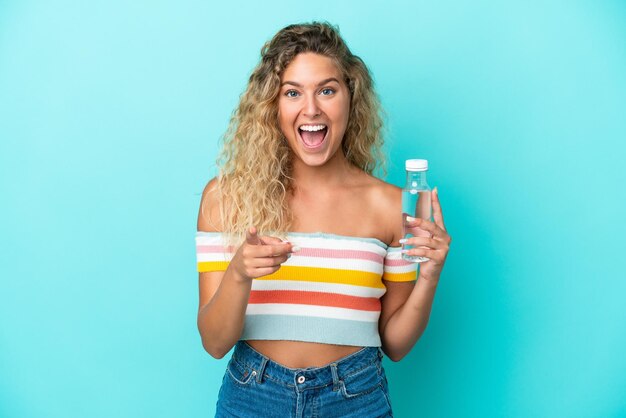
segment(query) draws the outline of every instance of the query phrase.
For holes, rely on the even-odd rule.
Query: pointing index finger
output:
[[[257,244],[261,244],[260,240],[257,234],[257,229],[253,226],[246,231],[246,243],[255,245]]]
[[[264,246],[261,257],[270,257],[284,255],[294,252],[296,252],[300,249],[296,246],[295,246],[288,242],[284,243],[278,244],[272,244]]]

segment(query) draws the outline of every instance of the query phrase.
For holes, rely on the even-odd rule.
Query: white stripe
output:
[[[331,318],[373,322],[378,321],[380,315],[380,311],[364,311],[342,308],[323,306],[306,305],[296,304],[267,304],[248,304],[246,311],[246,315],[261,315],[265,314],[282,315],[290,315]]]
[[[205,235],[200,232],[198,232],[195,237],[195,241],[197,245],[222,245],[224,244],[224,240],[223,240],[221,235]]]
[[[375,253],[384,257],[386,253],[385,249],[374,243],[362,241],[355,239],[337,239],[322,237],[310,238],[312,237],[292,236],[287,235],[290,242],[301,247],[328,249],[336,249],[353,250],[370,251]]]
[[[225,253],[197,253],[197,261],[200,262],[205,262],[218,261],[222,262],[225,261],[229,261],[231,260],[233,255],[229,253],[223,254]]]
[[[288,239],[291,243],[296,244],[301,247],[317,248],[324,249],[347,249],[352,250],[371,251],[383,257],[388,251],[375,242],[367,242],[355,237],[336,238],[323,236],[317,237],[300,236],[287,234]],[[221,233],[212,233],[201,231],[196,231],[195,241],[197,245],[223,245],[225,242]]]
[[[253,280],[252,285],[252,290],[291,290],[306,291],[327,292],[360,297],[369,297],[380,298],[386,291],[386,289],[374,288],[342,284],[309,282],[299,281],[273,280]]]
[[[385,273],[398,274],[413,272],[417,272],[417,266],[416,262],[406,266],[385,266]]]
[[[365,241],[355,237],[338,238],[328,237],[303,236],[286,234],[289,241],[299,245],[314,248],[345,249],[349,249],[371,251],[384,256],[386,250],[376,243]],[[209,233],[201,231],[197,231],[195,237],[196,243],[206,245],[224,244],[224,242],[222,234],[216,233]]]
[[[390,250],[389,248],[386,254],[386,259],[394,260],[398,260],[402,259],[402,254],[400,249],[398,248],[399,249]]]
[[[334,259],[315,257],[308,257],[298,256],[296,253],[282,265],[284,266],[299,267],[321,268],[345,270],[350,270],[362,272],[367,272],[382,275],[383,271],[383,264],[366,260],[342,259]],[[216,252],[205,253],[201,252],[196,253],[198,262],[217,261],[230,261],[234,254],[230,253]]]
[[[347,259],[319,257],[311,257],[301,256],[297,253],[293,253],[291,258],[282,264],[286,266],[305,267],[324,268],[346,270],[351,270],[382,274],[384,264],[368,260]]]

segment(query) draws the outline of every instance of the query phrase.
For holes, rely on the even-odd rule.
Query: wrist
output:
[[[438,284],[439,280],[439,275],[432,277],[434,276],[425,275],[421,273],[420,273],[418,277],[417,283],[422,285],[423,286],[427,286],[429,287],[436,288]]]
[[[251,282],[252,278],[250,278],[240,272],[236,267],[231,264],[228,266],[228,270],[230,270],[230,275],[231,280],[237,283],[246,284]]]

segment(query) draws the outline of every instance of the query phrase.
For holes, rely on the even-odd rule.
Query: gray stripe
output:
[[[245,318],[244,330],[240,339],[244,340],[253,339],[266,340],[292,340],[344,345],[363,346],[381,346],[381,341],[378,332],[378,323],[316,317],[272,315],[250,315]]]

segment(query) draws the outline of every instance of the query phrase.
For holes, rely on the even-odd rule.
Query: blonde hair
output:
[[[341,37],[337,28],[327,23],[314,22],[310,24],[290,25],[279,31],[261,50],[261,60],[250,76],[248,84],[231,118],[229,126],[223,138],[223,148],[216,162],[220,170],[217,183],[220,205],[221,230],[230,237],[229,242],[240,241],[250,226],[255,226],[260,234],[270,233],[283,237],[293,223],[287,197],[292,190],[292,152],[279,127],[278,114],[278,100],[281,76],[287,66],[299,53],[312,52],[331,58],[339,68],[349,89],[351,98],[349,119],[342,143],[342,149],[347,161],[371,175],[384,160],[381,149],[383,142],[381,109],[368,68],[358,56],[352,54]]]

